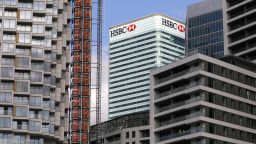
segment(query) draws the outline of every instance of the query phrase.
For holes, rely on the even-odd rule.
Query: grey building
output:
[[[150,137],[149,126],[149,112],[142,112],[140,113],[135,113],[120,117],[101,123],[100,127],[101,126],[103,130],[102,133],[102,143],[107,144],[150,144],[149,137]],[[90,144],[96,144],[96,134],[95,136],[96,125],[92,126],[91,127]]]
[[[68,14],[71,10],[67,0],[43,0],[39,1],[27,0],[0,0],[0,144],[49,144],[64,143],[65,134],[68,130],[68,103],[69,99],[68,95],[70,54],[69,43],[70,37],[68,28]]]
[[[230,54],[244,58],[248,60],[253,61],[255,62],[256,58],[256,1],[254,0],[223,0],[223,4],[224,18],[225,23],[224,27],[225,39],[226,54]]]
[[[188,6],[187,10],[186,21],[186,54],[187,56],[192,55],[199,52],[214,57],[219,58],[224,56],[224,41],[223,36],[224,38],[223,29],[223,15],[222,0],[204,0],[204,1]]]
[[[221,59],[217,59],[201,54],[196,54],[189,57],[151,71],[150,82],[150,128],[152,128],[150,142],[156,144],[196,144],[200,143],[205,144],[252,144],[256,143],[256,75],[256,65],[241,58],[230,56]]]

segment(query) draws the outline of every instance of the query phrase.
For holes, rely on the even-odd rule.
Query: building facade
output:
[[[188,6],[187,10],[186,27],[186,54],[187,56],[192,55],[199,52],[200,53],[214,57],[219,58],[224,56],[224,47],[223,18],[223,11],[222,0],[204,0],[204,1]]]
[[[147,112],[142,112],[140,113],[135,113],[116,118],[102,123],[101,124],[103,130],[102,133],[102,143],[107,144],[150,144],[149,138],[150,139],[149,133],[150,135],[149,128],[149,113]],[[92,126],[91,125],[91,129],[90,144],[96,144],[96,136],[94,132],[96,131],[96,125]]]
[[[150,86],[151,107],[150,116],[150,128],[152,128],[150,142],[156,144],[195,144],[199,143],[208,144],[251,144],[256,143],[256,101],[256,81],[255,64],[234,56],[225,57],[220,60],[201,54],[196,54],[186,58],[155,70],[151,71]]]
[[[244,58],[250,61],[254,61],[255,63],[256,57],[256,5],[256,1],[252,0],[224,0],[223,3],[223,7],[224,19],[225,23],[224,26],[225,40],[226,54],[230,54]]]
[[[17,143],[18,144],[49,144],[64,143],[65,132],[68,132],[68,116],[67,112],[69,107],[68,101],[69,101],[68,91],[69,81],[69,71],[70,53],[69,42],[70,38],[68,26],[68,14],[71,9],[66,0],[44,0],[40,1],[24,0],[0,0],[0,71],[1,69],[0,78],[0,143],[5,144]]]
[[[183,23],[163,15],[155,14],[119,25],[110,28],[109,37],[110,35],[110,62],[109,85],[109,117],[110,119],[131,113],[145,111],[149,110],[149,71],[154,68],[173,62],[183,57],[185,50],[184,46],[185,28]]]

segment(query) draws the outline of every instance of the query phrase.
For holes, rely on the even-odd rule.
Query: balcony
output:
[[[200,132],[204,132],[205,130],[204,128],[200,127],[196,128],[194,128],[187,130],[182,130],[178,132],[173,133],[165,136],[160,136],[159,139],[158,143],[159,142],[161,142],[167,140],[172,139],[183,136],[191,134]]]
[[[160,79],[157,81],[157,84],[159,84],[175,78],[182,76],[195,71],[202,70],[203,70],[203,67],[193,67],[193,68],[182,71],[171,75]]]
[[[189,100],[179,102],[174,104],[159,108],[157,112],[159,113],[165,111],[175,108],[186,105],[192,103],[202,100],[203,100],[203,98],[199,96],[197,96],[197,97],[189,99]]]
[[[161,127],[175,123],[186,120],[201,116],[205,116],[205,113],[200,111],[195,113],[194,113],[179,117],[175,117],[177,118],[167,120],[160,122],[159,123],[157,127]]]
[[[26,131],[28,130],[28,125],[26,124],[14,124],[13,122],[13,130]]]
[[[204,85],[204,82],[202,81],[196,81],[198,82],[193,82],[187,85],[181,86],[182,87],[175,88],[172,90],[161,93],[154,98],[157,99],[168,96],[171,94],[173,94],[187,89],[201,85]]]

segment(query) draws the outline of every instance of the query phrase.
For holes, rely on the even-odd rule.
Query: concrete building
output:
[[[256,1],[254,0],[223,0],[224,21],[225,21],[224,27],[225,39],[226,54],[230,54],[244,58],[248,60],[253,61],[255,62],[256,58]]]
[[[110,29],[109,35],[110,37],[110,63],[109,86],[109,119],[136,112],[149,111],[149,71],[154,68],[173,62],[183,57],[185,50],[184,46],[185,32],[185,28],[183,23],[166,16],[158,14],[155,14],[109,28]]]
[[[64,142],[64,133],[68,131],[68,116],[67,111],[69,106],[68,101],[69,70],[68,67],[70,60],[70,56],[69,41],[70,37],[68,33],[68,10],[69,7],[66,0],[44,0],[40,1],[24,0],[0,0],[0,71],[1,69],[0,77],[0,143],[3,144],[55,144]]]
[[[256,65],[238,57],[230,56],[225,57],[219,60],[202,54],[196,54],[189,57],[151,71],[150,78],[150,110],[150,128],[152,128],[150,142],[156,144],[196,144],[200,143],[205,144],[252,144],[256,143],[256,94]]]
[[[107,144],[150,144],[149,140],[150,138],[149,133],[150,135],[149,128],[149,113],[147,112],[142,112],[140,113],[135,113],[120,117],[101,123],[102,129],[103,129],[102,136],[102,143]],[[96,125],[92,126],[91,125],[91,129],[90,144],[96,144],[96,134],[95,136]]]
[[[214,57],[219,58],[224,56],[224,41],[223,36],[224,38],[223,27],[223,14],[222,1],[224,0],[204,0],[204,1],[188,6],[187,10],[186,21],[186,54],[187,56],[192,55],[199,52],[200,53]]]

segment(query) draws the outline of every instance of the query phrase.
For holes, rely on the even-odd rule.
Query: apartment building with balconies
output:
[[[256,81],[255,64],[240,58],[232,56],[225,57],[219,60],[202,54],[196,54],[189,57],[151,71],[150,78],[150,113],[151,143],[158,144],[231,144],[251,144],[256,143],[256,92]]]
[[[227,47],[226,54],[230,54],[241,57],[254,62],[256,61],[256,1],[254,0],[223,0],[223,7],[224,31],[225,47]]]
[[[68,34],[68,15],[70,7],[67,0],[0,0],[0,90],[0,143],[39,144],[47,144],[64,143],[65,136],[68,131],[68,95],[69,73],[70,52]]]

